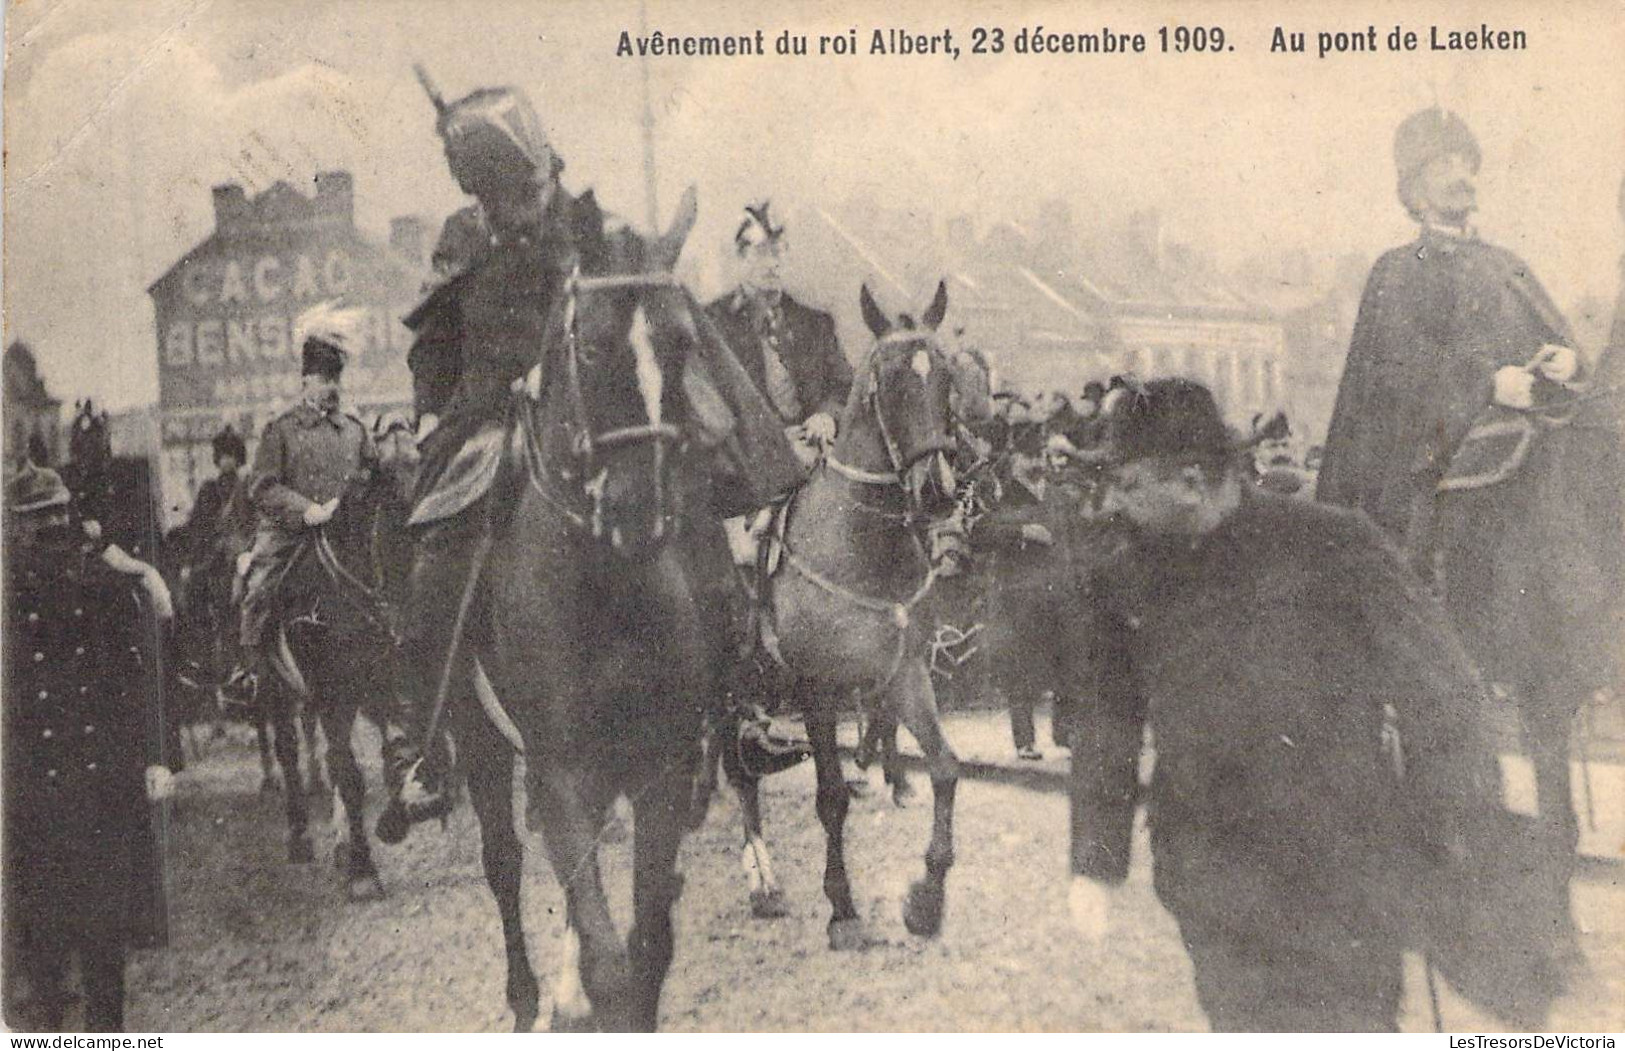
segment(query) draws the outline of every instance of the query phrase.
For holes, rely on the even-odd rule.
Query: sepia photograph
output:
[[[1611,1048],[1625,1024],[1625,7],[1617,0],[551,0],[10,0],[3,24],[3,628],[0,1021],[10,1033],[860,1032],[1546,1034],[1557,1046]]]

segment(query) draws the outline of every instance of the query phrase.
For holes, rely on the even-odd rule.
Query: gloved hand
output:
[[[1516,409],[1527,409],[1533,406],[1534,373],[1515,364],[1501,367],[1494,375],[1494,392],[1493,399],[1497,404]]]
[[[1572,381],[1579,369],[1579,358],[1572,348],[1565,346],[1548,344],[1543,346],[1531,363],[1531,367],[1537,370],[1548,379],[1561,384]]]
[[[834,442],[837,431],[837,423],[831,415],[823,412],[812,414],[803,425],[803,430],[807,438],[824,445],[828,445]]]
[[[1047,526],[1039,523],[1026,523],[1021,528],[1021,534],[1024,541],[1040,544],[1046,546],[1052,546],[1054,542],[1053,536]]]
[[[329,521],[336,512],[338,505],[338,497],[325,503],[319,504],[313,504],[306,509],[303,515],[304,524],[308,527],[317,527]]]
[[[161,802],[172,797],[175,789],[175,777],[168,767],[154,764],[145,769],[145,785],[147,800],[151,803]]]

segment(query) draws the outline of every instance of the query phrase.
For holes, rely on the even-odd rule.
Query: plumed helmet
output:
[[[511,86],[480,89],[440,110],[436,129],[450,150],[484,151],[505,147],[515,152],[544,176],[555,174],[562,167],[545,134],[538,114],[522,90]]]
[[[743,252],[748,248],[761,243],[779,242],[785,234],[785,227],[775,223],[770,213],[770,201],[764,200],[759,203],[746,205],[734,237],[736,251]]]
[[[295,320],[294,339],[302,349],[302,374],[316,373],[336,376],[342,371],[349,356],[359,353],[363,347],[368,312],[362,308],[342,308],[337,302],[325,302],[308,309]]]
[[[245,464],[247,457],[246,446],[243,438],[228,424],[212,438],[212,456],[215,461],[228,454],[232,456],[238,464]]]
[[[28,513],[67,505],[70,501],[70,492],[59,474],[52,469],[38,466],[30,461],[24,464],[20,470],[7,481],[5,491],[5,505],[8,512],[16,514]]]
[[[1479,144],[1463,119],[1456,114],[1435,106],[1415,113],[1405,119],[1396,130],[1394,142],[1394,158],[1399,180],[1403,183],[1421,171],[1429,162],[1438,157],[1456,153],[1466,156],[1476,173],[1482,160]]]
[[[1237,442],[1226,424],[1210,391],[1204,386],[1184,378],[1167,378],[1127,387],[1112,403],[1107,418],[1107,435],[1113,458],[1121,463],[1150,457],[1167,457],[1213,463],[1230,458],[1237,450]]]

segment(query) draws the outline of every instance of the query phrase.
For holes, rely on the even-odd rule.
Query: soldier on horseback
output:
[[[1604,563],[1619,537],[1592,528],[1597,480],[1583,476],[1591,438],[1567,406],[1589,401],[1587,370],[1564,319],[1522,259],[1480,240],[1469,226],[1481,157],[1479,143],[1461,118],[1433,107],[1409,116],[1396,131],[1394,146],[1400,200],[1422,227],[1418,240],[1384,254],[1373,267],[1357,318],[1318,477],[1317,499],[1363,510],[1405,550],[1416,572],[1438,585],[1468,648],[1489,678],[1515,695],[1549,833],[1555,895],[1565,912],[1578,829],[1571,796],[1568,751],[1572,719],[1582,699],[1603,684],[1608,647],[1587,639],[1612,597],[1599,591],[1610,574]]]
[[[296,335],[302,346],[302,392],[300,402],[265,426],[247,485],[247,496],[258,517],[241,614],[241,643],[250,661],[259,655],[266,629],[276,614],[277,589],[307,533],[333,518],[340,495],[353,476],[373,466],[377,458],[370,433],[358,418],[340,407],[340,384],[347,354],[359,344],[359,313],[322,304],[306,312],[296,323]]]
[[[411,520],[417,537],[405,623],[410,667],[403,667],[398,690],[399,716],[407,731],[400,767],[391,771],[393,792],[386,829],[440,816],[450,807],[442,786],[446,762],[437,747],[418,755],[452,643],[459,596],[475,587],[474,551],[488,525],[488,493],[500,463],[511,384],[535,363],[554,301],[576,258],[567,225],[573,201],[558,180],[565,163],[552,148],[528,99],[514,88],[487,88],[448,105],[430,88],[438,113],[437,126],[452,175],[476,203],[448,217],[433,256],[439,282],[405,322],[417,335],[407,360],[413,373],[421,459]],[[448,688],[468,686],[467,674],[453,673]]]
[[[709,304],[707,311],[757,386],[763,391],[787,428],[807,445],[831,445],[853,380],[853,371],[840,346],[832,316],[800,303],[784,291],[782,267],[788,251],[785,226],[774,222],[767,202],[746,207],[733,241],[741,270],[740,286]]]

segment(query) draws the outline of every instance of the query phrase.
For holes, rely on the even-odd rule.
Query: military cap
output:
[[[757,204],[745,205],[742,218],[734,237],[736,251],[743,252],[748,248],[757,244],[777,242],[783,238],[785,231],[785,226],[775,224],[770,214],[770,202],[765,200]]]
[[[6,483],[5,501],[7,511],[14,513],[28,513],[66,505],[70,502],[70,492],[58,473],[51,469],[28,462]]]
[[[317,304],[299,316],[294,325],[295,339],[302,347],[302,374],[336,375],[342,371],[350,354],[359,352],[362,348],[366,313],[362,308],[342,308],[333,302]]]
[[[1456,114],[1434,106],[1415,113],[1405,119],[1396,130],[1394,142],[1394,161],[1401,181],[1413,176],[1434,159],[1451,154],[1460,154],[1467,157],[1474,171],[1478,170],[1482,160],[1480,147],[1475,137],[1462,118]]]
[[[437,131],[450,149],[480,149],[485,144],[496,142],[506,144],[544,175],[554,174],[562,167],[545,134],[538,114],[523,91],[515,87],[481,88],[467,96],[440,109],[437,121]]]
[[[1120,462],[1156,457],[1217,461],[1231,457],[1239,446],[1226,424],[1210,391],[1204,386],[1184,378],[1166,378],[1128,387],[1113,403],[1107,418],[1107,434],[1112,458]]]

